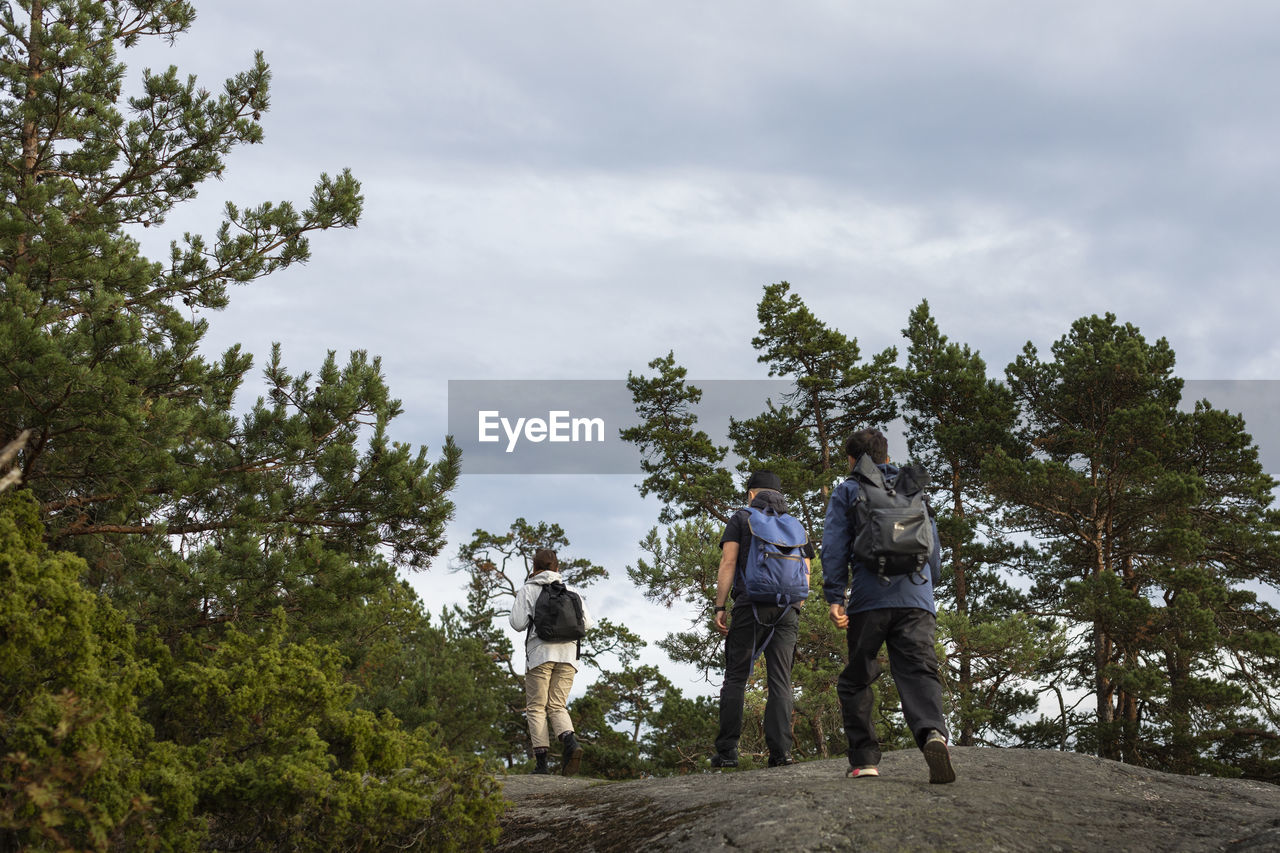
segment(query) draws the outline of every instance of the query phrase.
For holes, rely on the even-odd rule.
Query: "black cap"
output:
[[[747,492],[757,489],[769,489],[781,491],[782,486],[780,478],[772,472],[768,471],[757,471],[752,474],[747,483]]]

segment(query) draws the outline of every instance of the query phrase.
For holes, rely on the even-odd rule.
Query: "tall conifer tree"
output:
[[[1081,318],[1053,347],[1053,361],[1041,361],[1032,343],[1006,371],[1024,422],[1024,441],[1037,452],[1023,461],[999,450],[986,458],[983,470],[993,491],[1011,505],[1014,522],[1044,543],[1033,592],[1041,609],[1059,615],[1081,641],[1072,660],[1095,705],[1094,725],[1076,733],[1078,746],[1110,758],[1186,771],[1244,772],[1239,744],[1271,745],[1279,728],[1272,679],[1278,661],[1277,612],[1255,595],[1258,586],[1279,590],[1276,517],[1270,506],[1275,482],[1263,472],[1242,420],[1202,402],[1189,412],[1180,409],[1182,382],[1174,374],[1174,354],[1164,339],[1149,344],[1136,328],[1110,316]],[[1256,766],[1249,772],[1265,776],[1276,771]]]
[[[1012,568],[1026,553],[1009,541],[1000,529],[999,507],[980,478],[981,459],[998,447],[1017,457],[1022,451],[1014,435],[1017,406],[1007,387],[986,375],[985,361],[967,346],[951,342],[942,334],[925,301],[911,312],[904,335],[909,341],[902,388],[909,452],[932,474],[934,503],[943,552],[943,584],[938,590],[940,626],[953,647],[948,659],[957,722],[952,735],[957,745],[972,746],[986,735],[997,741],[1009,736],[1018,716],[1036,708],[1035,694],[1026,683],[1043,651],[1022,594],[1008,583]]]
[[[155,752],[182,766],[146,793],[160,810],[209,847],[294,846],[395,845],[479,846],[496,835],[497,794],[474,756],[449,756],[430,727],[408,732],[393,718],[358,708],[350,657],[396,641],[395,630],[418,614],[395,568],[426,568],[441,549],[460,459],[449,442],[438,460],[389,438],[389,424],[400,412],[375,359],[359,351],[342,360],[332,353],[312,372],[287,370],[278,348],[264,362],[268,393],[256,403],[235,400],[253,359],[236,347],[213,357],[201,350],[209,313],[226,306],[230,290],[307,260],[313,233],[355,226],[362,206],[359,184],[347,170],[319,177],[305,206],[284,202],[229,204],[209,235],[182,234],[162,260],[144,257],[137,236],[145,229],[162,230],[170,213],[221,173],[232,150],[262,141],[271,74],[261,54],[212,92],[172,68],[143,72],[129,95],[122,53],[144,39],[174,40],[193,24],[195,7],[184,0],[21,0],[0,3],[0,375],[0,437],[28,436],[16,460],[24,494],[36,504],[47,544],[85,558],[88,586],[109,596],[138,634],[155,676],[135,699]],[[388,684],[360,678],[367,700]],[[22,748],[1,731],[0,756]],[[392,657],[423,653],[406,643]]]
[[[0,436],[31,430],[20,464],[24,483],[38,499],[51,543],[86,557],[92,585],[109,593],[143,621],[171,633],[263,614],[280,604],[296,613],[315,612],[324,596],[370,594],[395,580],[382,555],[404,566],[425,567],[441,547],[459,457],[450,445],[438,463],[388,437],[387,425],[401,410],[386,388],[377,359],[355,352],[343,366],[332,353],[316,373],[287,371],[278,349],[267,360],[268,395],[242,417],[232,407],[252,359],[235,347],[210,360],[199,350],[208,322],[199,315],[225,306],[230,289],[306,260],[313,232],[355,226],[362,204],[359,185],[348,171],[320,177],[305,208],[286,202],[228,206],[211,238],[186,233],[162,262],[143,257],[135,235],[143,228],[162,228],[169,213],[222,171],[231,150],[263,140],[262,115],[269,107],[270,72],[261,54],[214,93],[172,68],[142,73],[139,94],[127,97],[121,52],[144,38],[173,39],[188,29],[196,13],[189,2],[30,0],[0,8],[0,314]]]
[[[759,353],[757,361],[768,365],[769,375],[791,380],[793,388],[779,405],[769,402],[766,411],[755,417],[731,422],[730,435],[735,444],[735,452],[743,459],[739,470],[769,469],[782,476],[794,506],[792,510],[810,530],[819,530],[832,484],[848,472],[843,443],[854,430],[868,426],[885,426],[896,417],[896,349],[888,348],[862,364],[858,342],[817,317],[785,281],[766,286],[756,312],[761,329],[751,342]]]
[[[820,542],[827,495],[837,480],[848,472],[843,444],[854,427],[885,425],[896,416],[896,351],[891,348],[862,363],[857,341],[816,317],[786,281],[766,286],[757,307],[758,331],[751,340],[772,375],[791,381],[793,389],[759,415],[730,421],[730,434],[739,463],[736,478],[724,447],[715,445],[699,427],[696,410],[702,391],[686,382],[686,370],[675,362],[673,353],[650,362],[652,377],[631,375],[628,382],[641,423],[621,435],[641,448],[646,478],[640,485],[641,494],[654,494],[664,502],[659,518],[667,529],[653,528],[640,545],[645,554],[628,573],[650,599],[669,605],[681,600],[700,608],[689,630],[672,633],[661,645],[675,659],[702,667],[709,675],[722,666],[722,638],[709,627],[720,553],[719,537],[732,512],[745,503],[740,485],[749,470],[769,469],[781,476],[791,513],[802,519],[815,545]],[[831,629],[821,592],[820,565],[814,560],[813,591],[801,614],[800,638],[792,672],[796,693],[798,751],[826,755],[842,738],[833,680],[843,656],[843,637]]]

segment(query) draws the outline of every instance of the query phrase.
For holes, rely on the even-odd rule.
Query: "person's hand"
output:
[[[831,603],[829,611],[830,619],[837,628],[844,629],[848,627],[849,621],[843,605],[839,603]]]
[[[715,617],[714,621],[717,631],[723,635],[727,636],[729,630],[728,626],[727,611],[722,610],[715,613]]]

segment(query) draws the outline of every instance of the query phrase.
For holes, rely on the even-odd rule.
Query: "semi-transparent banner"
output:
[[[448,384],[448,428],[463,452],[463,472],[467,474],[641,474],[641,454],[636,445],[620,440],[620,431],[640,423],[626,380],[450,380]],[[729,418],[751,418],[763,412],[770,398],[779,406],[793,386],[785,380],[713,380],[688,383],[702,391],[701,400],[690,409],[698,418],[697,428],[705,431],[716,445],[728,446]]]
[[[621,440],[620,431],[640,423],[626,380],[451,380],[448,384],[448,430],[463,451],[464,474],[641,474],[641,454],[636,445]],[[1207,400],[1216,408],[1244,415],[1247,429],[1258,446],[1264,470],[1280,477],[1280,380],[1186,380],[1182,408],[1189,411],[1198,400]],[[705,432],[716,445],[727,446],[730,417],[742,420],[762,414],[770,400],[780,407],[795,387],[787,380],[688,380],[703,393],[699,402],[689,408],[697,417],[697,428]],[[888,425],[891,455],[899,459],[907,457],[901,421]]]
[[[1243,416],[1246,430],[1251,436],[1259,451],[1259,459],[1264,471],[1280,480],[1280,380],[1184,380],[1181,409],[1191,412],[1198,401],[1207,400],[1214,408]]]

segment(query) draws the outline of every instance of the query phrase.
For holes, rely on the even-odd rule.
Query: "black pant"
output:
[[[763,652],[767,675],[767,697],[764,715],[765,740],[771,756],[780,756],[791,751],[792,739],[791,720],[793,705],[791,673],[798,630],[798,611],[793,607],[756,605],[754,614],[750,603],[734,605],[725,644],[725,675],[720,694],[720,726],[715,746],[718,753],[724,756],[736,755],[742,729],[746,683],[750,675],[754,651],[769,638]],[[770,630],[776,627],[770,639]]]
[[[849,762],[854,767],[878,764],[882,755],[872,717],[873,693],[870,685],[883,673],[877,657],[881,645],[887,643],[891,672],[899,694],[905,718],[918,746],[922,746],[931,728],[947,735],[942,707],[941,686],[934,643],[936,619],[932,613],[919,608],[892,608],[851,613],[847,631],[849,662],[839,677],[837,687],[849,749]]]

